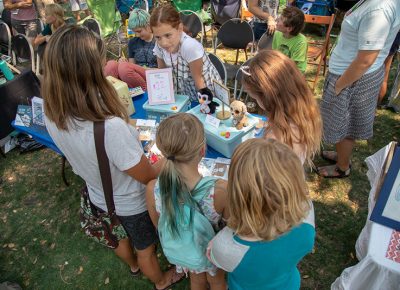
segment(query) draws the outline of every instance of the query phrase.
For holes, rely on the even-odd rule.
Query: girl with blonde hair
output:
[[[177,274],[174,268],[165,273],[161,272],[156,254],[157,234],[146,209],[145,186],[149,181],[157,177],[160,168],[151,165],[145,156],[136,130],[128,124],[128,116],[125,108],[111,84],[106,79],[102,70],[106,57],[106,48],[102,40],[85,28],[72,25],[59,28],[51,38],[45,50],[44,63],[44,80],[42,84],[46,127],[51,137],[70,163],[75,173],[82,177],[86,183],[90,200],[99,213],[107,210],[106,203],[100,175],[94,139],[94,122],[104,122],[104,146],[109,163],[116,214],[126,232],[126,238],[121,239],[115,253],[129,266],[132,275],[137,276],[141,271],[154,283],[157,289],[166,289],[184,276]]]
[[[268,121],[265,133],[265,138],[274,138],[290,146],[301,159],[303,164],[306,160],[309,165],[313,157],[319,150],[320,146],[322,131],[321,117],[318,105],[304,77],[298,69],[293,61],[279,51],[269,50],[262,50],[251,60],[248,67],[243,68],[243,74],[242,83],[244,88],[250,96],[256,100],[261,109],[265,111]]]
[[[209,246],[209,255],[212,262],[218,267],[228,272],[228,285],[230,290],[287,289],[300,289],[300,274],[296,266],[305,255],[313,249],[315,234],[314,213],[312,204],[308,197],[304,173],[300,160],[288,146],[272,139],[250,139],[239,145],[232,156],[228,182],[228,204],[230,215],[227,226],[212,240]]]
[[[45,18],[46,24],[44,28],[40,34],[34,39],[34,44],[35,46],[39,46],[41,44],[48,42],[51,35],[59,28],[65,24],[64,16],[64,12],[63,7],[57,4],[49,4],[45,6]]]
[[[203,177],[198,170],[199,163],[205,154],[206,148],[204,129],[202,124],[193,114],[179,113],[162,121],[157,131],[156,144],[167,160],[157,180],[150,182],[146,191],[148,209],[154,225],[158,227],[161,245],[168,259],[173,264],[173,259],[177,260],[180,255],[182,264],[176,265],[178,272],[190,273],[191,290],[206,290],[208,282],[211,290],[226,290],[226,285],[223,271],[218,269],[207,260],[206,253],[207,244],[219,229],[221,220],[228,217],[226,205],[226,182],[215,178]],[[196,225],[196,212],[206,218],[206,223],[211,224],[211,237],[205,241],[205,231],[200,231]],[[190,209],[189,227],[182,221],[186,220],[185,206]],[[182,243],[181,237],[194,242]],[[187,261],[196,261],[196,263],[189,263],[183,264]],[[193,231],[196,238],[190,238]],[[187,230],[191,233],[186,236]]]

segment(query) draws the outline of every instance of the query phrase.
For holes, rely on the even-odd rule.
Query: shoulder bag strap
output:
[[[115,208],[113,196],[113,191],[111,174],[110,169],[108,156],[107,156],[104,143],[105,139],[105,121],[101,121],[97,122],[94,122],[94,133],[96,153],[98,161],[100,172],[101,180],[108,212],[111,217],[115,212]]]

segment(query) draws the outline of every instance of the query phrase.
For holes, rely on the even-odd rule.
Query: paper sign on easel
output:
[[[230,93],[228,88],[219,82],[215,80],[213,81],[214,87],[214,89],[215,97],[219,99],[222,103],[222,111],[218,112],[217,114],[217,118],[221,120],[224,120],[229,118],[231,114],[230,114],[229,110],[225,112],[225,106],[226,104],[229,108],[230,102]]]
[[[148,99],[149,105],[168,104],[175,103],[175,99],[174,95],[172,75],[172,68],[166,68],[163,69],[146,70],[146,79],[148,95]]]

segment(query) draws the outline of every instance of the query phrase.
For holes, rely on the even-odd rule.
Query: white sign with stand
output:
[[[160,69],[146,70],[146,79],[148,94],[148,99],[149,105],[170,104],[175,103],[172,75],[172,68],[166,68],[164,69]]]

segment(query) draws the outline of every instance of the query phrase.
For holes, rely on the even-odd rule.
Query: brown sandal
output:
[[[343,171],[335,164],[336,165],[332,165],[320,167],[317,168],[317,174],[322,177],[327,178],[344,178],[349,177],[349,176],[351,172],[351,164],[348,169]],[[327,175],[325,175],[321,174],[321,169],[327,170],[326,171]]]
[[[178,273],[176,272],[176,268],[174,268],[170,270],[173,271],[174,271],[171,276],[170,280],[170,284],[169,285],[165,287],[160,289],[158,288],[154,285],[154,290],[167,290],[171,288],[174,285],[180,282],[184,279],[186,278],[186,277],[185,273]]]
[[[335,151],[321,151],[321,158],[333,164],[336,164],[337,160],[337,152]]]

